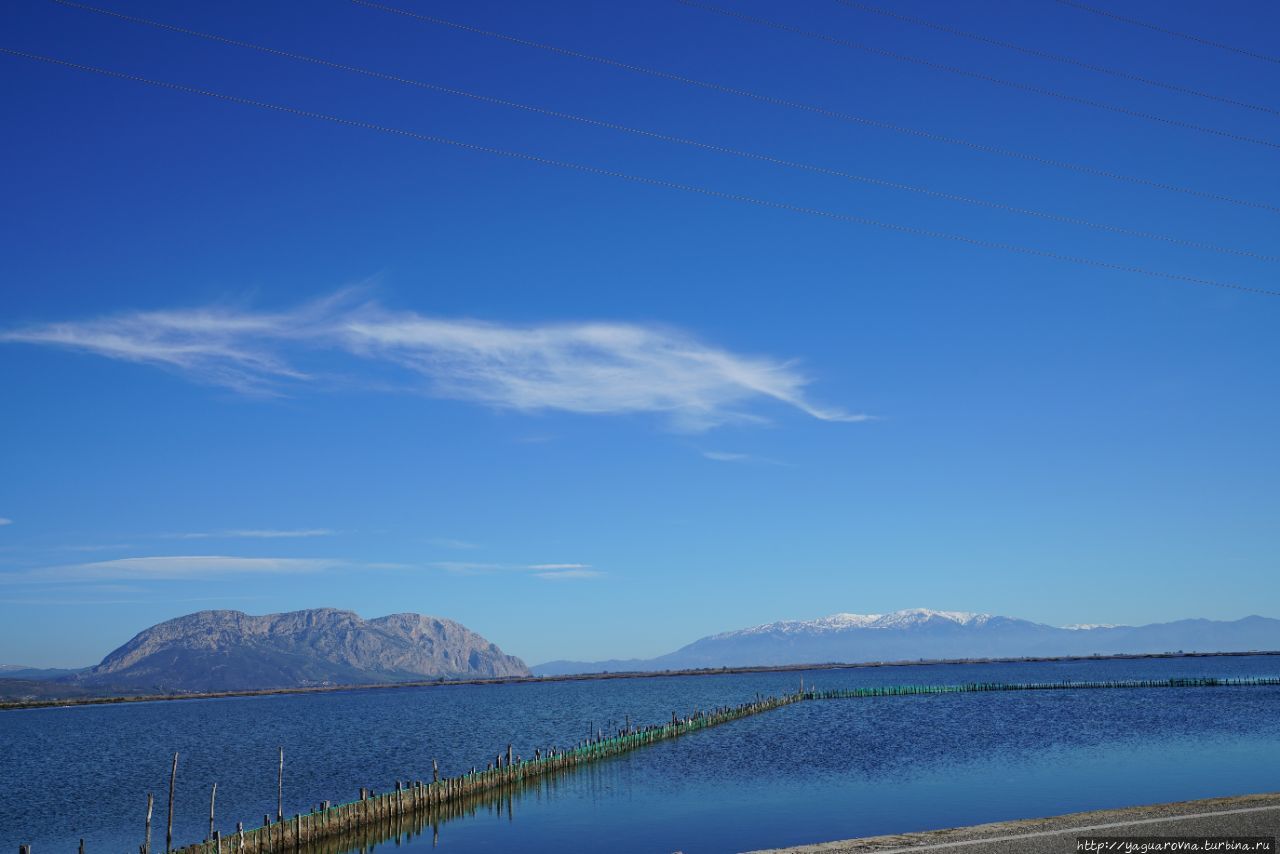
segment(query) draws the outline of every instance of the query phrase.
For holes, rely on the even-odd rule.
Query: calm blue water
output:
[[[802,703],[643,749],[517,795],[507,809],[450,821],[440,826],[439,848],[445,851],[723,852],[1118,806],[1280,789],[1280,688],[1207,688],[943,695]],[[323,799],[349,800],[362,785],[384,789],[396,779],[428,778],[433,757],[448,774],[483,765],[511,741],[518,753],[578,740],[594,727],[663,721],[671,714],[795,689],[800,675],[770,673],[491,686],[466,686],[0,712],[0,850],[31,842],[35,854],[73,851],[82,836],[90,853],[136,851],[142,837],[147,791],[157,794],[155,837],[161,844],[170,755],[180,752],[175,841],[193,842],[206,836],[209,786],[217,781],[219,826],[228,833],[239,819],[251,828],[275,810],[277,745],[286,750],[285,812],[292,815]],[[878,668],[804,673],[805,683],[825,687],[885,684],[1280,675],[1280,657],[1258,657]],[[430,849],[429,833],[400,847]]]

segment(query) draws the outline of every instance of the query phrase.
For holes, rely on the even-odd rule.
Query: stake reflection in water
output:
[[[340,833],[301,843],[296,850],[301,854],[366,854],[380,843],[391,842],[398,846],[404,842],[430,834],[433,846],[440,844],[441,827],[451,820],[487,816],[497,820],[513,821],[515,804],[524,797],[549,795],[556,789],[559,782],[570,775],[593,774],[601,773],[599,768],[585,769],[563,768],[535,777],[504,785],[497,789],[471,795],[422,810],[386,815],[370,824],[351,828]],[[223,840],[222,854],[235,854],[239,851],[234,838]],[[202,846],[191,846],[193,851],[210,850]]]

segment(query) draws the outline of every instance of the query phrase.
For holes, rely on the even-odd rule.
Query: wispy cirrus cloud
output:
[[[360,564],[334,559],[198,555],[194,556],[159,556],[135,557],[41,567],[0,574],[0,583],[24,583],[28,584],[82,582],[203,580],[236,575],[267,575],[312,573],[339,568],[373,567],[382,565]]]
[[[744,453],[716,451],[703,451],[702,456],[707,459],[720,462],[760,463],[770,465],[787,465],[783,462],[767,457],[763,457],[752,454]]]
[[[389,310],[371,301],[357,301],[350,291],[287,310],[271,312],[225,305],[181,310],[132,312],[84,320],[32,325],[0,331],[0,342],[54,346],[169,369],[199,382],[215,384],[248,393],[281,394],[328,379],[326,371],[311,366],[335,352],[351,360],[340,369],[351,376],[374,370],[378,388],[419,392],[524,412],[557,411],[597,415],[652,414],[683,430],[702,430],[730,422],[761,421],[760,405],[773,401],[824,421],[862,421],[867,417],[814,403],[805,395],[810,379],[789,360],[739,354],[705,343],[685,332],[661,326],[613,322],[571,322],[521,326]]]
[[[11,525],[13,520],[9,518],[4,517],[0,517],[0,527],[5,526]]]
[[[84,599],[73,599],[60,596],[58,597],[32,598],[0,598],[0,604],[13,605],[64,606],[88,606],[154,604],[158,601],[154,598],[106,599],[98,596]],[[202,602],[260,601],[272,598],[268,596],[222,596],[212,597],[166,598],[162,600],[164,604]]]
[[[428,565],[434,568],[461,575],[478,575],[507,570],[513,568],[508,565],[499,563],[485,562],[451,561],[433,561]]]
[[[277,350],[276,341],[287,332],[288,314],[256,314],[223,307],[185,310],[137,312],[82,321],[60,322],[13,329],[0,333],[0,341],[49,345],[90,352],[104,357],[171,368],[199,380],[244,391],[271,392],[283,380],[306,380],[309,375],[290,366]],[[307,307],[297,319],[314,316],[315,308]]]
[[[474,550],[480,548],[479,544],[459,539],[440,537],[434,537],[427,540],[428,544],[441,548],[456,550]]]
[[[537,578],[550,581],[565,581],[595,579],[603,577],[604,573],[584,566],[580,568],[548,571],[533,573]]]
[[[209,532],[185,532],[160,535],[165,539],[195,540],[200,539],[237,539],[241,538],[256,539],[271,539],[304,538],[330,536],[337,534],[335,530],[323,528],[310,528],[308,529],[238,529]]]
[[[741,453],[713,451],[703,451],[702,456],[711,460],[725,462],[744,461],[750,459],[749,455]]]
[[[604,573],[585,563],[550,563],[526,564],[467,562],[455,561],[437,561],[430,564],[434,568],[461,575],[483,575],[497,573],[526,573],[534,577],[545,580],[571,580],[603,577]]]

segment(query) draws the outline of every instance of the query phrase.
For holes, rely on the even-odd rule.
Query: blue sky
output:
[[[505,156],[157,87],[22,57],[0,54],[5,199],[0,264],[0,662],[87,665],[150,623],[207,607],[263,612],[336,605],[370,616],[406,610],[454,617],[529,661],[657,655],[710,632],[780,619],[922,606],[1009,614],[1056,624],[1279,615],[1278,297],[880,228],[826,212],[1217,283],[1274,291],[1277,247],[1277,64],[1046,1],[960,3],[896,0],[886,9],[1165,84],[1159,86],[1040,57],[827,0],[788,4],[725,0],[719,7],[1076,100],[938,69],[671,1],[602,3],[399,0],[401,9],[788,102],[771,103],[346,2],[179,4],[117,0],[102,8],[439,86],[826,170],[791,167],[297,61],[41,0],[8,5],[2,47],[245,99],[784,205],[779,208]],[[1108,0],[1105,8],[1244,49],[1271,53],[1280,11],[1266,2],[1184,3]],[[833,171],[1129,230],[1121,233],[850,179]],[[850,115],[970,143],[962,146],[848,119]]]

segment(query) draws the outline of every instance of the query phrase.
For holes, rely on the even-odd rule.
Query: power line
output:
[[[834,119],[961,147],[985,153],[1141,186],[1163,190],[1276,213],[1280,213],[1280,206],[1223,195],[1125,174],[1077,163],[1050,158],[869,118],[803,102],[795,101],[680,75],[673,73],[517,37],[366,0],[350,0],[355,4],[470,33],[613,67],[708,90],[811,113]]]
[[[798,27],[788,24],[693,0],[674,0],[682,5],[695,8],[756,25],[843,47],[1017,90],[1144,120],[1241,142],[1280,150],[1278,142],[1210,127],[1063,92],[1032,84],[1024,83],[962,68]]]
[[[1280,257],[1120,226],[1094,222],[1084,218],[1042,211],[848,172],[625,125],[490,96],[270,47],[68,0],[51,0],[58,4],[159,29],[324,67],[559,119],[622,132],[642,137],[789,168],[1026,216],[1090,228],[1116,234],[1153,240],[1197,249],[1280,263]]]
[[[507,149],[503,149],[410,130],[227,94],[4,47],[0,47],[0,53],[56,65],[98,75],[140,83],[163,89],[197,95],[223,101],[377,132],[589,174],[615,178],[642,185],[657,187],[769,209],[780,210],[903,233],[994,249],[1113,271],[1280,298],[1280,291],[1151,269],[1047,250],[877,220],[866,217],[772,200],[644,176]]]
[[[1119,21],[1211,47],[1280,65],[1280,57],[1265,54],[1237,47],[1192,34],[1185,33],[1162,26],[1119,14],[1109,10],[1070,0],[1056,0],[1061,4]]]
[[[1253,103],[1147,77],[1130,72],[1081,60],[1073,57],[1037,48],[1032,48],[937,22],[852,0],[833,0],[842,5],[861,11],[894,19],[1031,56],[1061,63],[1126,80],[1183,94],[1243,108],[1280,116],[1280,109]]]

